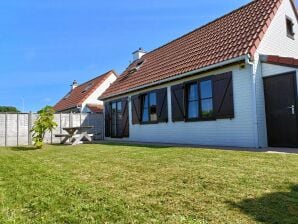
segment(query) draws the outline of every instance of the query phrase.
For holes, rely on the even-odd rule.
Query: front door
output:
[[[267,129],[268,136],[269,146],[274,147],[298,147],[298,135],[297,102],[297,94],[296,71],[291,73],[283,74],[275,76],[264,78],[264,83],[265,99],[266,107]]]
[[[112,119],[111,123],[112,128],[111,133],[111,137],[117,138],[115,137],[121,137],[121,131],[122,113],[122,102],[120,101],[116,102],[113,102],[112,105]]]

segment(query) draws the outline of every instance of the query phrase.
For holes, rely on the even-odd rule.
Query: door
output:
[[[128,109],[128,103],[127,98],[126,98],[119,101],[115,101],[110,104],[111,106],[111,118],[110,122],[107,118],[107,128],[105,128],[112,131],[106,131],[106,137],[118,138],[129,137],[129,121],[128,116],[129,118]],[[108,135],[110,132],[110,136]],[[110,116],[105,115],[108,117]],[[108,128],[111,127],[110,129]]]
[[[291,73],[283,74],[275,76],[265,78],[264,81],[265,101],[266,105],[267,132],[268,136],[269,146],[276,147],[298,147],[298,139],[297,106],[297,94],[296,71]]]

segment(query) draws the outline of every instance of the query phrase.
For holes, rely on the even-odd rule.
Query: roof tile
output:
[[[104,93],[102,98],[107,98],[121,93],[128,92],[134,88],[153,83],[191,71],[198,69],[227,60],[249,54],[253,56],[263,36],[280,5],[282,0],[255,0],[250,3],[214,21],[179,38],[143,56],[141,60],[144,60],[141,68],[134,73],[130,73],[131,69],[135,67],[138,61],[131,64],[111,87]]]
[[[57,112],[73,108],[79,106],[81,106],[84,101],[105,81],[111,74],[115,74],[116,75],[115,71],[110,71],[106,73],[91,80],[80,85],[70,92],[57,103],[54,107],[54,108]],[[89,88],[87,87],[90,86]]]

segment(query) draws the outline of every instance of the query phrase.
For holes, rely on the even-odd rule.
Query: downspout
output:
[[[247,64],[251,65],[252,77],[252,108],[253,124],[254,134],[255,148],[260,148],[259,140],[258,119],[257,110],[256,89],[257,91],[256,84],[256,71],[254,70],[255,64],[256,63],[251,62],[250,57],[249,55],[247,59]]]

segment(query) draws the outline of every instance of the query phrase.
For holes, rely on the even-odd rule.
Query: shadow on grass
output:
[[[107,142],[108,141],[104,141],[102,142],[95,142],[90,144],[96,144],[110,146],[124,146],[144,148],[158,149],[173,148],[174,146],[169,145],[157,144],[147,143],[149,144],[133,142],[129,143],[125,142],[115,142],[111,141]]]
[[[20,146],[16,147],[11,147],[9,148],[13,151],[30,151],[39,150],[35,147],[31,146]]]
[[[228,202],[232,207],[240,209],[244,213],[255,219],[255,221],[268,224],[276,224],[280,223],[285,224],[289,224],[298,223],[298,185],[292,185],[290,192],[278,192],[267,194],[259,198],[251,199],[246,199],[238,203]]]

